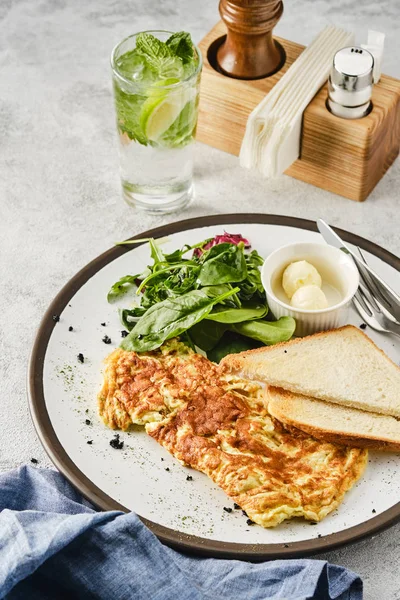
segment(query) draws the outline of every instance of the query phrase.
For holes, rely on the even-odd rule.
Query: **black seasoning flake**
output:
[[[247,517],[247,513],[243,510],[242,509],[242,514],[246,517]]]
[[[285,548],[289,548],[289,545],[288,544],[284,544],[283,547]]]
[[[101,326],[105,327],[106,326],[106,322],[102,322],[101,325]]]
[[[81,353],[80,352],[77,356],[79,362],[84,363],[84,355]]]
[[[124,442],[120,440],[120,438],[119,434],[116,434],[113,439],[110,440],[110,446],[115,449],[122,449],[124,445]]]
[[[372,509],[372,513],[374,513],[375,515],[376,511],[375,509],[374,509]]]
[[[193,477],[190,475],[189,474],[186,478],[187,481],[193,481]]]
[[[287,350],[284,350],[284,353],[287,353]]]
[[[138,340],[140,340],[144,337],[143,336],[142,334],[138,334],[137,337]]]
[[[105,335],[102,339],[102,341],[106,344],[111,344],[111,338],[107,335]]]
[[[91,425],[91,421],[88,419],[86,419],[85,422],[86,425]]]
[[[53,315],[52,318],[53,321],[57,323],[58,322],[60,321],[60,316],[58,315]]]
[[[236,503],[234,503],[234,509],[240,509],[240,506]]]
[[[317,522],[310,522],[310,525],[316,525],[319,523]]]
[[[122,330],[121,333],[121,337],[124,338],[128,336],[128,331],[124,330]]]
[[[38,460],[35,458],[31,458],[31,463],[36,464],[38,464]]]
[[[255,524],[251,519],[247,519],[246,523],[250,526],[250,525],[254,525]]]
[[[321,538],[322,536],[322,534],[318,534],[318,536],[316,537]]]
[[[232,513],[232,511],[233,509],[229,507],[223,507],[223,510],[228,513]]]
[[[367,326],[365,323],[363,323],[359,325],[360,329],[365,330]]]
[[[164,458],[161,458],[161,461],[164,461]]]
[[[165,471],[169,472],[170,470],[171,469],[167,467],[166,469],[165,467]]]
[[[85,409],[85,413],[88,414],[89,413],[89,409],[87,409],[89,408]]]
[[[69,326],[68,331],[71,332],[73,331],[73,326]]]
[[[93,440],[88,440],[87,443],[88,445],[92,445],[93,444]]]

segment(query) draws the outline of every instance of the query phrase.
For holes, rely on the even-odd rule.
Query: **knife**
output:
[[[400,296],[377,275],[377,273],[371,269],[371,267],[355,254],[350,248],[336,233],[326,222],[321,219],[317,219],[317,225],[318,229],[326,242],[352,256],[362,277],[365,277],[365,272],[367,272],[369,276],[373,281],[382,298],[385,302],[387,306],[387,310],[398,320],[400,320]]]

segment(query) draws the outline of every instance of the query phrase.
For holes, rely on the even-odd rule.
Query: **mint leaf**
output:
[[[137,35],[136,44],[136,48],[144,57],[148,66],[157,73],[159,77],[165,78],[169,78],[173,77],[178,78],[182,78],[183,74],[183,64],[181,59],[177,56],[173,52],[166,43],[161,41],[151,34],[145,33],[141,33]]]
[[[139,33],[136,39],[136,49],[143,53],[146,57],[159,60],[165,58],[172,57],[175,55],[171,50],[166,43],[161,41],[151,34],[147,33]]]
[[[183,109],[175,121],[163,135],[159,142],[161,145],[168,147],[181,147],[192,141],[195,132],[197,117],[197,101],[193,100],[186,103]]]
[[[114,83],[114,92],[117,120],[117,126],[121,134],[122,133],[126,133],[130,139],[139,142],[140,144],[147,145],[148,141],[141,128],[139,122],[139,116],[143,104],[146,99],[145,97],[135,94],[127,94],[120,89],[116,83]]]
[[[186,64],[194,60],[196,55],[194,47],[189,33],[182,31],[171,35],[165,43],[175,56],[181,58],[183,63]]]

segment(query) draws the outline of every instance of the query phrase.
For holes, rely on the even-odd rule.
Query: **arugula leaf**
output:
[[[162,280],[163,275],[172,271],[172,270],[179,269],[182,267],[189,268],[193,266],[196,267],[198,266],[195,263],[194,265],[188,264],[189,260],[188,262],[172,264],[165,267],[160,266],[160,269],[154,271],[146,278],[142,281],[137,291],[138,295],[142,290],[142,289],[148,285],[152,281],[156,280],[156,284],[160,282],[160,276]]]
[[[194,290],[182,296],[174,298],[169,298],[150,307],[127,337],[122,341],[121,346],[124,350],[141,352],[148,351],[158,348],[165,340],[178,336],[209,314],[213,306],[229,295],[236,292],[239,288],[235,288],[225,294],[211,299],[202,290]]]
[[[164,280],[163,284],[166,289],[173,291],[176,295],[180,295],[197,288],[197,278],[200,267],[197,265],[188,264],[187,267],[184,262],[180,269],[173,272]]]
[[[141,298],[141,306],[146,309],[147,309],[158,303],[170,298],[177,296],[174,291],[167,288],[160,283],[160,285],[152,286],[148,286],[144,291]]]
[[[174,263],[181,262],[184,252],[184,250],[183,250],[178,249],[173,252],[164,256],[165,261],[169,263]]]
[[[107,299],[109,303],[113,302],[123,295],[134,285],[136,285],[137,280],[140,275],[136,275],[132,276],[128,275],[121,278],[115,283],[113,285],[108,292]]]
[[[153,268],[164,261],[164,256],[162,252],[154,238],[150,238],[149,241],[151,256],[154,262]]]
[[[196,55],[190,34],[186,32],[182,31],[171,35],[166,42],[166,44],[171,50],[175,56],[179,56],[184,64],[186,64],[195,59]]]
[[[228,243],[223,243],[214,246],[204,253],[201,257],[203,265],[199,274],[199,282],[204,286],[228,283],[239,283],[246,279],[247,275],[247,267],[242,244],[236,245]]]

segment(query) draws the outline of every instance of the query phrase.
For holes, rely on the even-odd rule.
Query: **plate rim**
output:
[[[119,510],[125,512],[129,510],[105,493],[86,476],[71,459],[61,444],[51,423],[46,407],[43,384],[44,361],[50,336],[56,323],[51,317],[55,314],[60,314],[78,290],[96,273],[122,255],[131,250],[130,246],[113,246],[83,267],[66,283],[51,302],[44,315],[37,331],[30,356],[27,377],[27,391],[30,414],[38,437],[52,463],[77,490],[99,510]],[[258,544],[224,542],[186,534],[139,516],[142,521],[164,544],[186,553],[221,558],[256,561],[300,557],[328,551],[362,540],[394,525],[400,521],[400,501],[375,517],[347,529],[317,538],[288,543]],[[319,232],[315,221],[296,217],[258,213],[236,213],[204,216],[172,222],[140,233],[127,239],[157,238],[192,229],[216,225],[257,224],[287,226],[309,231]],[[400,272],[400,258],[375,243],[353,233],[334,227],[335,231],[345,240],[373,254]]]

